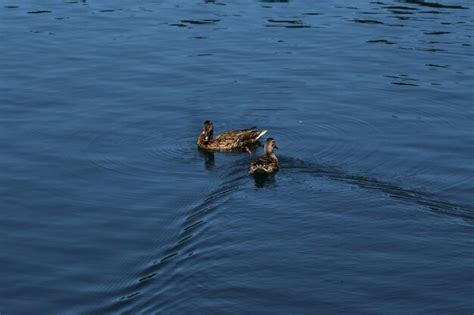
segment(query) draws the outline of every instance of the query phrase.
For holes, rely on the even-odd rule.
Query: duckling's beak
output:
[[[278,146],[277,147],[275,144],[274,149],[279,149]]]

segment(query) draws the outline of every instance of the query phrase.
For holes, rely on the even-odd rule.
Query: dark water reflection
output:
[[[209,169],[215,166],[215,153],[204,150],[200,150],[200,153],[204,160],[206,169]]]
[[[253,177],[255,182],[255,186],[261,188],[265,187],[267,184],[267,186],[275,183],[275,175],[259,174],[258,174]]]
[[[342,1],[224,1],[65,1],[39,2],[10,0],[0,7],[2,42],[0,82],[0,205],[3,214],[0,223],[0,314],[103,313],[319,313],[430,313],[463,314],[472,312],[473,211],[473,127],[472,4],[468,1],[379,1],[350,3]],[[209,153],[196,149],[196,138],[205,119],[212,119],[219,131],[258,125],[278,141],[282,169],[273,177],[257,180],[247,175],[247,164],[263,150],[259,147],[252,156],[245,153]]]

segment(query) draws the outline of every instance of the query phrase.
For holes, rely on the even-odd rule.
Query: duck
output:
[[[272,138],[268,138],[265,144],[264,149],[264,155],[260,157],[249,165],[248,171],[249,175],[267,175],[272,174],[278,171],[280,167],[279,168],[279,163],[278,159],[274,153],[274,149],[278,149],[275,140]]]
[[[214,151],[227,151],[244,150],[251,154],[250,146],[258,144],[258,140],[267,133],[267,130],[257,130],[256,127],[241,130],[227,131],[222,133],[214,139],[213,136],[214,127],[210,120],[205,120],[202,130],[198,138],[197,143],[198,147],[205,150]]]

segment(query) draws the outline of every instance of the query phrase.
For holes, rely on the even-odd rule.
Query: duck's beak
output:
[[[277,147],[275,144],[274,149],[279,149],[278,146]]]

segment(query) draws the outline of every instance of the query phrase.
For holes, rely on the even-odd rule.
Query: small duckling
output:
[[[202,149],[214,151],[222,151],[243,150],[251,153],[249,146],[256,144],[261,137],[268,131],[266,130],[259,131],[254,127],[248,129],[222,132],[217,138],[213,139],[213,125],[211,121],[205,120],[202,131],[199,136],[197,142],[198,147]]]
[[[279,163],[278,159],[274,153],[273,154],[274,149],[278,149],[275,140],[272,138],[268,138],[265,144],[264,149],[264,156],[263,156],[252,162],[249,166],[248,171],[250,175],[266,174],[266,175],[274,173],[279,170]]]

